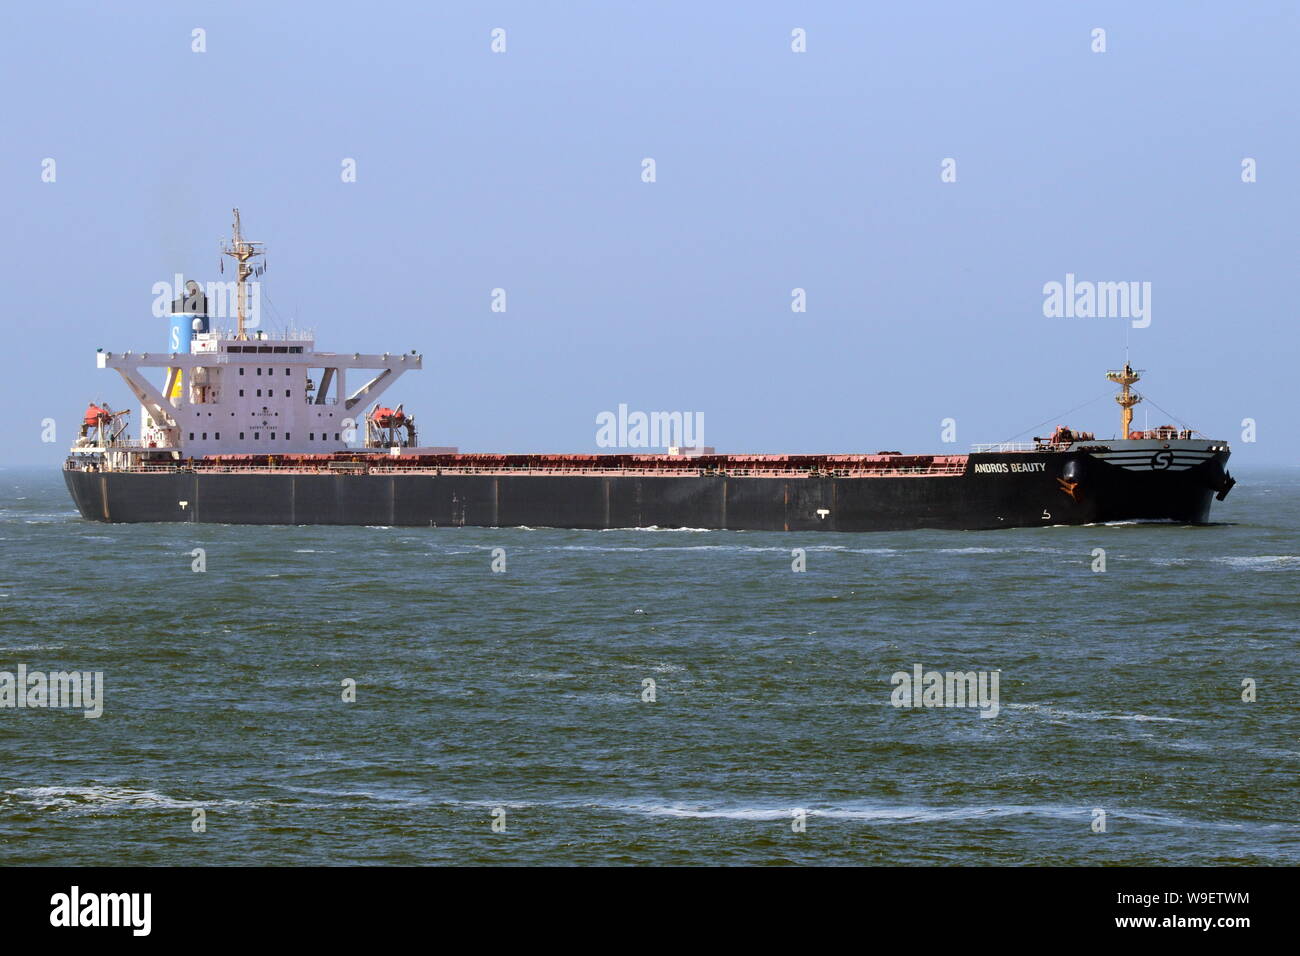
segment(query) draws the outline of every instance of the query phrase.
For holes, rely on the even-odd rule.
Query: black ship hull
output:
[[[214,473],[202,470],[150,473],[65,470],[67,485],[82,516],[95,521],[313,525],[545,527],[600,529],[645,527],[775,531],[882,531],[926,528],[968,530],[1139,520],[1206,523],[1215,493],[1225,494],[1231,483],[1224,470],[1226,451],[1186,470],[1130,471],[1085,453],[972,454],[962,474],[855,477],[814,476],[756,477],[716,474],[664,477],[651,475],[427,474]]]

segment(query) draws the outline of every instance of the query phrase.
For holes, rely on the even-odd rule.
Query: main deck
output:
[[[107,448],[104,454],[71,457],[65,467],[69,470],[144,473],[166,473],[320,475],[349,474],[646,477],[693,477],[716,475],[735,477],[804,478],[828,477],[897,478],[932,476],[959,476],[966,472],[969,455],[730,455],[684,456],[679,455],[405,454],[354,453],[309,455],[228,455],[167,459],[151,458],[137,450],[117,457]]]

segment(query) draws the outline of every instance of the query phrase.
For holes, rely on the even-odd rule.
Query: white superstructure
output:
[[[142,405],[139,448],[172,451],[183,457],[223,454],[282,454],[329,453],[345,449],[356,440],[366,406],[380,397],[406,370],[422,368],[422,356],[415,352],[375,354],[316,352],[311,332],[257,333],[243,340],[230,330],[196,333],[189,354],[169,353],[98,352],[98,367],[117,370]],[[166,369],[167,381],[160,391],[141,372],[148,367]]]
[[[365,407],[375,402],[406,371],[423,367],[418,352],[376,354],[317,352],[312,331],[295,329],[275,332],[247,329],[247,280],[265,269],[249,263],[263,254],[260,243],[243,239],[238,209],[234,210],[233,239],[221,249],[237,264],[237,322],[234,329],[208,329],[207,301],[196,284],[190,282],[172,306],[170,346],[176,351],[134,353],[97,352],[98,368],[116,369],[142,405],[138,440],[120,439],[121,427],[86,426],[73,452],[104,454],[111,467],[119,457],[182,458],[236,454],[277,455],[327,454],[346,450],[366,439]],[[142,372],[146,369],[165,369],[165,382],[161,390]]]

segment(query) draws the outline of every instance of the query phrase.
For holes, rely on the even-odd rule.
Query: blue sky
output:
[[[1235,463],[1296,463],[1297,336],[1293,303],[1298,245],[1300,15],[1292,3],[734,3],[162,3],[112,13],[88,3],[13,6],[0,45],[6,90],[0,173],[8,225],[0,239],[5,273],[4,464],[58,463],[90,398],[131,405],[118,376],[95,368],[94,349],[162,349],[167,323],[151,316],[151,285],[176,273],[216,280],[217,246],[238,204],[249,236],[268,242],[266,293],[280,316],[315,328],[322,350],[423,352],[425,363],[384,397],[416,412],[423,442],[486,451],[596,451],[596,414],[619,407],[704,413],[706,442],[728,452],[949,451],[1006,438],[1095,397],[1070,423],[1110,435],[1119,421],[1103,372],[1123,361],[1124,319],[1044,317],[1042,285],[1065,278],[1152,283],[1151,326],[1129,331],[1134,364],[1148,371],[1139,389],[1184,421],[1234,443]],[[957,419],[957,447],[939,442],[943,418]],[[57,419],[58,443],[41,443],[43,418]],[[1245,417],[1258,421],[1258,443],[1240,442]],[[490,52],[490,31],[505,28],[507,52]],[[193,28],[206,29],[207,53],[190,52]],[[956,159],[957,182],[940,182],[940,162]],[[790,51],[792,29],[807,31],[807,53]],[[1240,181],[1244,157],[1256,159],[1258,182]],[[507,312],[490,311],[492,289],[507,290]],[[343,158],[357,160],[357,182],[340,181]],[[806,289],[807,312],[790,311],[793,288]],[[642,158],[655,159],[657,182],[641,182]],[[57,181],[40,181],[44,158],[56,159]],[[1091,51],[1096,27],[1106,29],[1106,53]]]

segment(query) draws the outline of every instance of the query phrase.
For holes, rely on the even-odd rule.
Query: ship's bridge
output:
[[[219,329],[194,333],[190,348],[191,354],[206,354],[216,352],[243,354],[293,354],[314,350],[315,333],[313,329],[291,329],[272,331],[259,330],[247,333],[242,339],[235,330]]]

